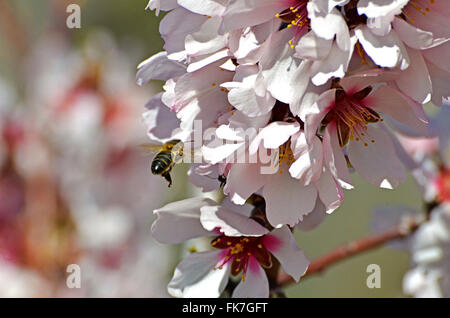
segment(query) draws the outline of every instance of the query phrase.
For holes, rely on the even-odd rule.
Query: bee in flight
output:
[[[153,160],[151,164],[151,172],[155,175],[160,175],[166,179],[169,184],[169,188],[172,184],[172,181],[170,173],[175,164],[181,162],[183,155],[183,142],[177,139],[173,139],[161,145],[145,144],[140,146],[140,148],[147,152],[155,152],[157,153]]]

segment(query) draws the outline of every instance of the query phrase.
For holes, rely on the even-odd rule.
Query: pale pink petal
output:
[[[310,32],[303,36],[298,42],[295,48],[296,52],[294,56],[300,58],[310,59],[315,60],[320,60],[325,59],[328,55],[330,51],[333,41],[324,39],[315,35],[314,31],[310,31]]]
[[[232,296],[234,298],[265,298],[269,297],[269,283],[265,272],[254,257],[250,257],[249,262],[248,269],[244,279],[241,280],[234,290]]]
[[[334,7],[329,13],[321,11],[314,2],[309,2],[307,6],[308,12],[308,16],[311,22],[311,28],[315,33],[318,36],[326,40],[333,40],[336,36],[336,42],[339,48],[344,51],[350,51],[350,36],[349,32],[348,27],[341,13]]]
[[[284,1],[262,0],[250,0],[244,1],[236,0],[232,0],[228,5],[226,10],[223,15],[223,23],[221,28],[221,32],[225,32],[245,27],[259,24],[275,18],[275,15],[287,8],[283,2]]]
[[[422,53],[426,60],[432,63],[436,66],[445,71],[450,73],[450,63],[447,62],[450,60],[450,41],[439,46],[429,49],[422,51]]]
[[[262,75],[266,84],[267,89],[274,98],[280,101],[288,104],[292,102],[295,95],[300,94],[295,90],[299,90],[303,93],[307,86],[309,79],[309,72],[304,69],[304,63],[300,60],[293,57],[294,52],[290,47],[289,41],[294,37],[292,29],[285,29],[275,33],[266,41],[264,54],[261,58],[259,63]]]
[[[212,233],[204,229],[200,222],[200,208],[204,206],[213,205],[217,205],[217,203],[210,199],[204,198],[193,198],[170,203],[153,211],[159,217],[152,225],[151,231],[154,238],[159,242],[167,244],[177,244],[196,237],[207,236],[213,235]]]
[[[149,1],[145,9],[148,10],[156,10],[156,14],[158,17],[160,10],[167,11],[172,10],[178,6],[177,1],[178,0],[149,0]]]
[[[448,38],[450,31],[450,26],[448,18],[449,16],[449,8],[447,0],[433,0],[434,3],[431,4],[429,0],[419,0],[419,1],[411,2],[411,0],[404,10],[408,13],[407,19],[416,27],[426,31],[432,32],[435,38]],[[422,12],[425,10],[418,10],[417,7],[413,7],[420,1],[424,7],[428,7],[429,11],[427,12]],[[424,3],[427,5],[423,5]]]
[[[316,205],[312,211],[304,217],[302,221],[299,222],[295,227],[301,231],[310,231],[314,229],[322,223],[327,215],[326,211],[326,207],[324,205],[321,200],[316,200]]]
[[[136,77],[137,84],[141,86],[145,84],[151,80],[161,80],[166,81],[170,78],[174,78],[183,75],[186,71],[186,67],[180,63],[167,59],[167,52],[159,52],[146,60],[142,62],[138,65],[138,71]]]
[[[223,206],[204,206],[201,210],[200,222],[206,230],[211,231],[217,229],[226,236],[234,237],[232,236],[261,236],[269,232],[268,230],[252,219],[222,207]]]
[[[291,148],[296,161],[290,166],[289,171],[290,175],[294,178],[299,179],[302,184],[307,185],[318,180],[320,177],[322,170],[322,161],[323,157],[322,144],[319,138],[317,137],[313,139],[312,143],[308,144],[307,145],[305,133],[300,132],[291,137]]]
[[[196,0],[177,0],[178,4],[183,7],[191,11],[200,15],[205,15],[213,17],[217,16],[223,13],[226,7],[220,1],[210,0],[204,0],[200,1]],[[163,2],[168,0],[162,0]]]
[[[348,148],[348,155],[351,163],[359,174],[367,181],[375,186],[389,188],[394,188],[398,186],[400,182],[404,182],[406,178],[405,170],[397,156],[391,140],[387,134],[380,129],[369,126],[366,132],[365,141],[351,141]],[[367,146],[363,145],[366,141]]]
[[[160,24],[159,29],[161,35],[165,42],[164,48],[168,53],[170,58],[172,54],[184,51],[185,36],[190,33],[194,32],[207,20],[206,16],[199,15],[189,11],[182,7],[178,7],[165,15]]]
[[[432,103],[437,106],[441,106],[444,98],[448,98],[450,95],[450,73],[444,71],[433,64],[434,63],[427,62],[427,68],[429,71],[432,82],[432,86],[433,90],[432,95]]]
[[[326,213],[331,213],[340,206],[344,198],[344,195],[341,187],[329,171],[325,170],[322,174],[320,179],[315,183],[318,193],[320,199],[324,204],[326,208]]]
[[[300,125],[296,122],[291,123],[289,122],[284,122],[278,121],[270,124],[263,128],[256,137],[250,144],[249,151],[252,154],[257,152],[262,141],[264,148],[269,149],[276,149],[285,143],[289,138],[300,130]]]
[[[293,178],[285,170],[283,174],[276,173],[276,174],[270,176],[270,182],[266,183],[263,189],[263,196],[266,200],[266,212],[268,220],[274,227],[279,227],[286,224],[293,226],[303,219],[303,217],[313,210],[317,196],[317,190],[313,185],[303,186],[298,180]]]
[[[256,90],[259,70],[257,66],[246,66],[238,66],[236,70],[236,74],[233,82],[221,84],[221,86],[229,90],[228,97],[230,103],[237,109],[248,116],[260,116],[269,113],[275,104],[275,99],[264,89],[264,95],[259,96]]]
[[[230,52],[227,47],[223,49],[212,53],[196,56],[189,56],[190,63],[187,68],[187,72],[194,72],[203,68],[208,65],[218,61],[224,62],[226,58],[230,56]]]
[[[401,72],[389,71],[382,69],[376,68],[378,69],[371,69],[362,71],[345,77],[340,80],[340,84],[344,89],[348,93],[355,93],[369,86],[374,86],[378,83],[393,81],[398,77]]]
[[[219,165],[205,164],[192,164],[188,172],[188,179],[190,183],[197,187],[201,188],[203,192],[209,192],[219,188],[220,184],[218,179],[220,174],[219,171]]]
[[[405,70],[409,66],[410,62],[405,47],[393,30],[384,36],[378,36],[371,32],[371,30],[366,26],[360,26],[355,29],[355,34],[365,51],[370,57],[374,63],[382,67],[394,67],[399,66],[401,70]]]
[[[441,44],[445,39],[433,39],[433,33],[422,30],[410,24],[404,20],[399,18],[394,18],[393,25],[395,30],[399,36],[402,41],[408,46],[412,48],[421,50],[430,48],[437,45]]]
[[[396,90],[387,86],[381,86],[371,95],[367,99],[368,106],[374,110],[388,115],[400,122],[414,129],[425,133],[427,129],[426,123],[420,120],[406,99],[401,96]]]
[[[254,209],[254,205],[250,204],[237,205],[233,203],[229,196],[227,196],[221,203],[222,208],[226,209],[233,212],[245,217],[248,218],[251,216]]]
[[[193,253],[186,256],[176,268],[173,276],[168,285],[168,293],[174,297],[191,298],[216,298],[220,296],[224,290],[228,282],[230,270],[229,264],[225,264],[222,269],[214,269],[220,261],[221,250],[216,251]]]
[[[161,102],[162,94],[157,94],[149,100],[146,106],[149,110],[143,114],[143,120],[147,128],[147,136],[153,141],[164,143],[170,140],[175,139],[186,140],[191,133],[188,131],[184,131],[179,128],[180,122],[175,113]]]
[[[410,0],[359,0],[357,8],[360,15],[365,15],[370,18],[379,17],[391,14],[400,14],[402,9]]]
[[[398,78],[396,79],[396,83],[400,89],[404,93],[408,96],[420,103],[425,104],[431,100],[432,84],[430,76],[425,62],[420,52],[416,50],[409,49],[408,54],[410,58],[411,64],[406,70],[400,73]]]
[[[335,98],[336,90],[332,89],[321,94],[315,103],[308,110],[305,116],[305,133],[308,143],[312,143],[312,142],[315,137],[318,130],[323,119],[330,110],[334,107],[335,103]]]
[[[224,189],[224,193],[229,195],[234,203],[239,204],[244,204],[246,200],[250,197],[250,195],[258,191],[264,184],[266,182],[267,176],[260,174],[260,168],[261,168],[259,164],[250,164],[238,163],[231,166],[230,172],[228,176],[226,185]]]
[[[311,66],[311,78],[312,82],[316,85],[322,85],[326,83],[330,78],[335,77],[344,77],[347,71],[348,65],[353,53],[354,44],[356,43],[356,37],[353,36],[350,41],[351,45],[348,50],[345,51],[339,48],[337,44],[333,43],[330,52],[326,58],[322,60],[314,61]]]
[[[284,226],[280,228],[273,230],[270,234],[265,236],[262,240],[271,240],[273,236],[278,240],[278,244],[274,244],[274,248],[271,248],[270,251],[279,261],[284,271],[290,275],[298,282],[301,276],[304,275],[310,263],[305,254],[302,250],[298,247],[294,237],[288,227]]]

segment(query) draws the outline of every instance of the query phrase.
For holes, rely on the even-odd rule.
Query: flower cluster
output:
[[[233,292],[241,296],[267,296],[269,292],[267,280],[258,265],[270,268],[272,256],[276,256],[283,268],[297,280],[306,269],[307,262],[301,252],[292,250],[289,257],[277,251],[277,247],[286,252],[292,238],[289,229],[311,229],[342,204],[345,189],[353,189],[351,172],[355,172],[376,187],[394,188],[406,179],[404,152],[396,136],[400,135],[427,136],[429,120],[422,105],[431,102],[439,107],[450,94],[450,46],[450,4],[444,0],[194,0],[150,0],[147,9],[168,11],[160,23],[160,33],[165,42],[164,50],[138,65],[137,81],[141,85],[153,79],[165,81],[164,91],[149,100],[144,117],[148,127],[148,136],[154,141],[165,142],[176,139],[186,143],[201,135],[202,162],[193,164],[189,172],[190,181],[207,192],[223,187],[226,203],[218,204],[202,200],[178,202],[155,211],[160,216],[153,227],[155,238],[166,243],[178,243],[194,236],[216,236],[211,245],[220,251],[189,255],[179,266],[169,286],[170,293],[177,296],[220,296],[229,273],[247,276]],[[254,205],[247,214],[240,210],[253,201],[255,195],[264,201],[263,210]],[[214,282],[214,292],[205,288],[206,280]],[[255,209],[262,214],[263,218],[255,218]],[[291,268],[292,262],[298,265],[294,272]],[[165,235],[181,237],[171,239]]]

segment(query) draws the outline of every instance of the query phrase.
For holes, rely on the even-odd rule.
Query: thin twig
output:
[[[389,230],[339,247],[326,255],[315,260],[311,263],[306,273],[302,278],[303,279],[322,272],[332,265],[353,256],[380,246],[391,241],[407,237],[415,231],[424,221],[411,219],[407,219],[397,226]],[[291,276],[285,273],[280,273],[278,279],[278,285],[284,287],[295,282]]]

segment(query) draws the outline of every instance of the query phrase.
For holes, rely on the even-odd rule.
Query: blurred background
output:
[[[161,50],[163,44],[158,32],[159,17],[145,10],[146,0],[125,1],[121,0],[0,0],[0,297],[167,297],[166,287],[176,265],[191,243],[181,246],[160,245],[151,238],[150,227],[154,219],[152,210],[169,202],[198,195],[198,191],[187,184],[186,176],[187,166],[179,165],[174,168],[174,186],[168,190],[166,181],[150,174],[149,167],[150,157],[141,153],[136,146],[146,141],[146,130],[141,118],[146,100],[161,89],[162,83],[156,82],[141,88],[135,84],[136,66],[143,60]],[[383,247],[345,261],[287,290],[288,297],[402,297],[402,278],[409,265],[409,256],[404,250]],[[422,198],[411,177],[395,191],[377,189],[355,177],[357,191],[347,191],[343,206],[331,215],[316,231],[296,234],[298,242],[312,260],[339,246],[371,234],[373,210],[402,204],[420,211]],[[67,6],[73,2],[81,6],[81,29],[70,29],[66,26]],[[381,268],[381,289],[369,289],[366,285],[368,264],[378,264]],[[81,289],[66,287],[68,264],[78,264],[81,269]]]

